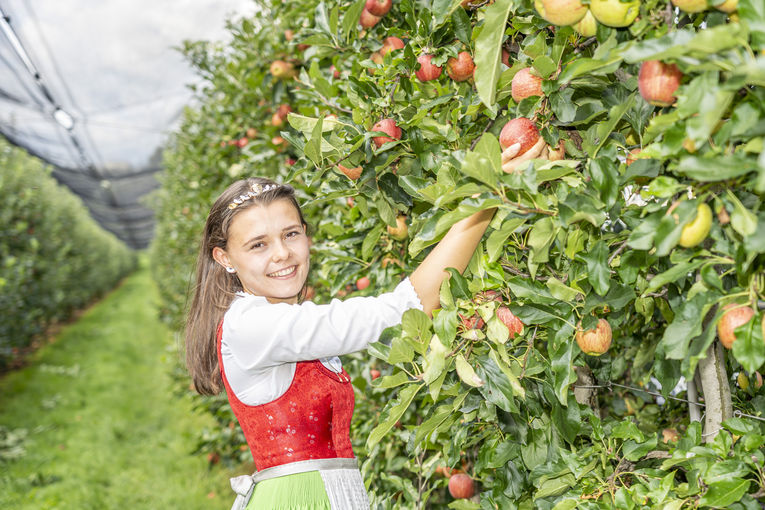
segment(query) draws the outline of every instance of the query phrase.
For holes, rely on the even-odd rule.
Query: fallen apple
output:
[[[730,303],[723,308],[725,311],[717,325],[718,338],[725,348],[731,349],[733,344],[736,339],[735,332],[736,328],[749,322],[755,314],[750,306],[733,303]]]
[[[367,0],[365,4],[365,9],[370,13],[376,16],[383,16],[389,12],[392,6],[392,0]]]
[[[417,79],[423,82],[439,79],[442,72],[442,68],[438,66],[431,64],[431,61],[434,55],[426,54],[418,56],[417,61],[420,67],[414,72]]]
[[[401,139],[402,135],[402,130],[397,125],[394,119],[389,118],[378,121],[372,128],[373,131],[386,133],[387,136],[375,136],[372,140],[379,149],[384,143],[391,142]]]
[[[520,143],[521,147],[517,156],[520,156],[536,144],[540,136],[538,129],[532,121],[524,117],[513,119],[506,123],[500,133],[499,141],[503,150],[516,143]]]
[[[514,76],[511,83],[511,95],[514,101],[518,103],[525,98],[535,96],[543,96],[542,87],[542,78],[533,72],[531,66],[518,70]]]
[[[669,106],[673,104],[676,99],[674,95],[682,80],[683,74],[675,64],[666,64],[656,60],[650,60],[642,63],[638,75],[638,85],[641,96],[649,103],[656,106]]]
[[[475,486],[471,477],[464,473],[457,473],[450,476],[448,486],[449,492],[454,499],[468,499],[474,496],[475,492]]]
[[[696,246],[702,242],[707,236],[711,228],[712,218],[712,212],[710,207],[705,203],[700,203],[697,207],[697,213],[694,219],[683,227],[680,239],[678,243],[681,247],[690,248]]]
[[[622,2],[619,0],[590,0],[590,11],[595,19],[600,23],[610,27],[626,27],[633,23],[639,12],[640,0],[634,0],[627,2]]]
[[[512,312],[508,307],[500,306],[496,312],[497,318],[509,329],[509,337],[512,338],[523,333],[524,325],[522,321],[516,316]]]
[[[446,67],[447,73],[453,81],[460,82],[465,81],[473,77],[475,66],[474,62],[469,52],[463,51],[459,53],[457,58],[452,57],[447,60]]]
[[[408,226],[406,222],[406,216],[398,215],[396,221],[396,228],[389,225],[387,227],[387,232],[393,239],[401,241],[406,239],[408,236]]]
[[[596,327],[597,328],[584,331],[581,328],[581,321],[575,336],[577,344],[584,353],[589,355],[598,356],[608,351],[612,340],[612,330],[610,325],[607,320],[600,318]]]
[[[580,0],[535,0],[534,5],[539,15],[549,23],[560,26],[566,26],[575,24],[584,17],[588,9]]]

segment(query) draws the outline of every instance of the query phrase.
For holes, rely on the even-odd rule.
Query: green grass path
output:
[[[217,468],[209,470],[204,455],[191,456],[195,443],[195,433],[201,428],[214,426],[211,419],[193,411],[190,398],[174,395],[169,371],[176,358],[173,335],[156,317],[157,292],[144,263],[141,268],[102,301],[90,309],[76,322],[64,328],[53,343],[47,345],[34,354],[25,368],[0,378],[0,509],[70,509],[75,510],[102,509],[228,509],[233,499],[228,484],[229,473]],[[8,453],[8,437],[3,440],[2,427],[26,436],[21,443],[25,451],[21,457],[4,461],[1,456]]]

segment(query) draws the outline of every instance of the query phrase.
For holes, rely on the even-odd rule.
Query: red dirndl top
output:
[[[330,458],[354,458],[349,435],[351,420],[355,402],[354,392],[348,375],[344,369],[339,374],[329,370],[319,360],[297,362],[292,383],[284,394],[269,403],[254,406],[243,403],[236,396],[230,386],[226,377],[221,354],[223,321],[217,328],[217,353],[223,381],[230,405],[242,429],[258,471],[275,466],[303,460]]]

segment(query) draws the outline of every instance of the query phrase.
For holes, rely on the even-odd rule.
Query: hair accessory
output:
[[[229,273],[235,273],[236,271],[237,270],[233,267],[228,266],[224,269]]]
[[[259,183],[256,183],[251,186],[251,190],[246,193],[241,195],[233,200],[228,206],[229,209],[233,209],[235,208],[244,202],[263,193],[276,189],[281,186],[278,184],[268,184],[264,186]]]

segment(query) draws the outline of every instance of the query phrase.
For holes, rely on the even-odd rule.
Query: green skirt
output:
[[[319,471],[311,471],[302,473],[269,479],[259,483],[255,486],[253,494],[247,506],[247,510],[331,510],[330,502],[328,498],[323,480]]]

